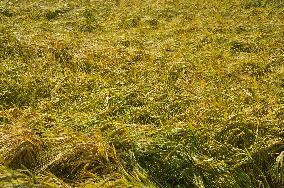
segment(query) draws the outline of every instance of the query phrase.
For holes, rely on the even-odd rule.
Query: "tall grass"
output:
[[[2,0],[0,4],[0,186],[5,187],[206,187],[218,188],[223,187],[283,187],[284,177],[283,155],[284,149],[284,48],[283,1],[247,0],[218,1],[196,0],[149,0],[137,1],[133,0],[81,1],[14,1]]]

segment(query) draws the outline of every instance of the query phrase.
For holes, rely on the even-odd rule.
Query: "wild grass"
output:
[[[34,1],[1,0],[0,5],[0,186],[5,187],[179,187],[235,187],[265,187],[278,188],[283,187],[284,179],[284,26],[284,5],[282,0],[200,0],[128,0]]]

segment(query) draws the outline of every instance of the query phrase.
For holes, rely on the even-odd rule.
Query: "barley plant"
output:
[[[120,187],[181,188],[284,188],[284,0],[58,0],[0,0],[0,187],[7,188],[17,187],[70,188]]]

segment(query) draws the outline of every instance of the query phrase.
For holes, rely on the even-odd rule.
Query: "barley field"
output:
[[[0,0],[0,188],[110,188],[114,187],[153,188],[284,188],[284,0],[56,0]]]

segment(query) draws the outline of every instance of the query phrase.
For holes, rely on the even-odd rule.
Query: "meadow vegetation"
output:
[[[0,0],[0,187],[80,187],[84,188],[103,187],[182,187],[211,188],[282,188],[284,183],[284,0],[79,0]]]

